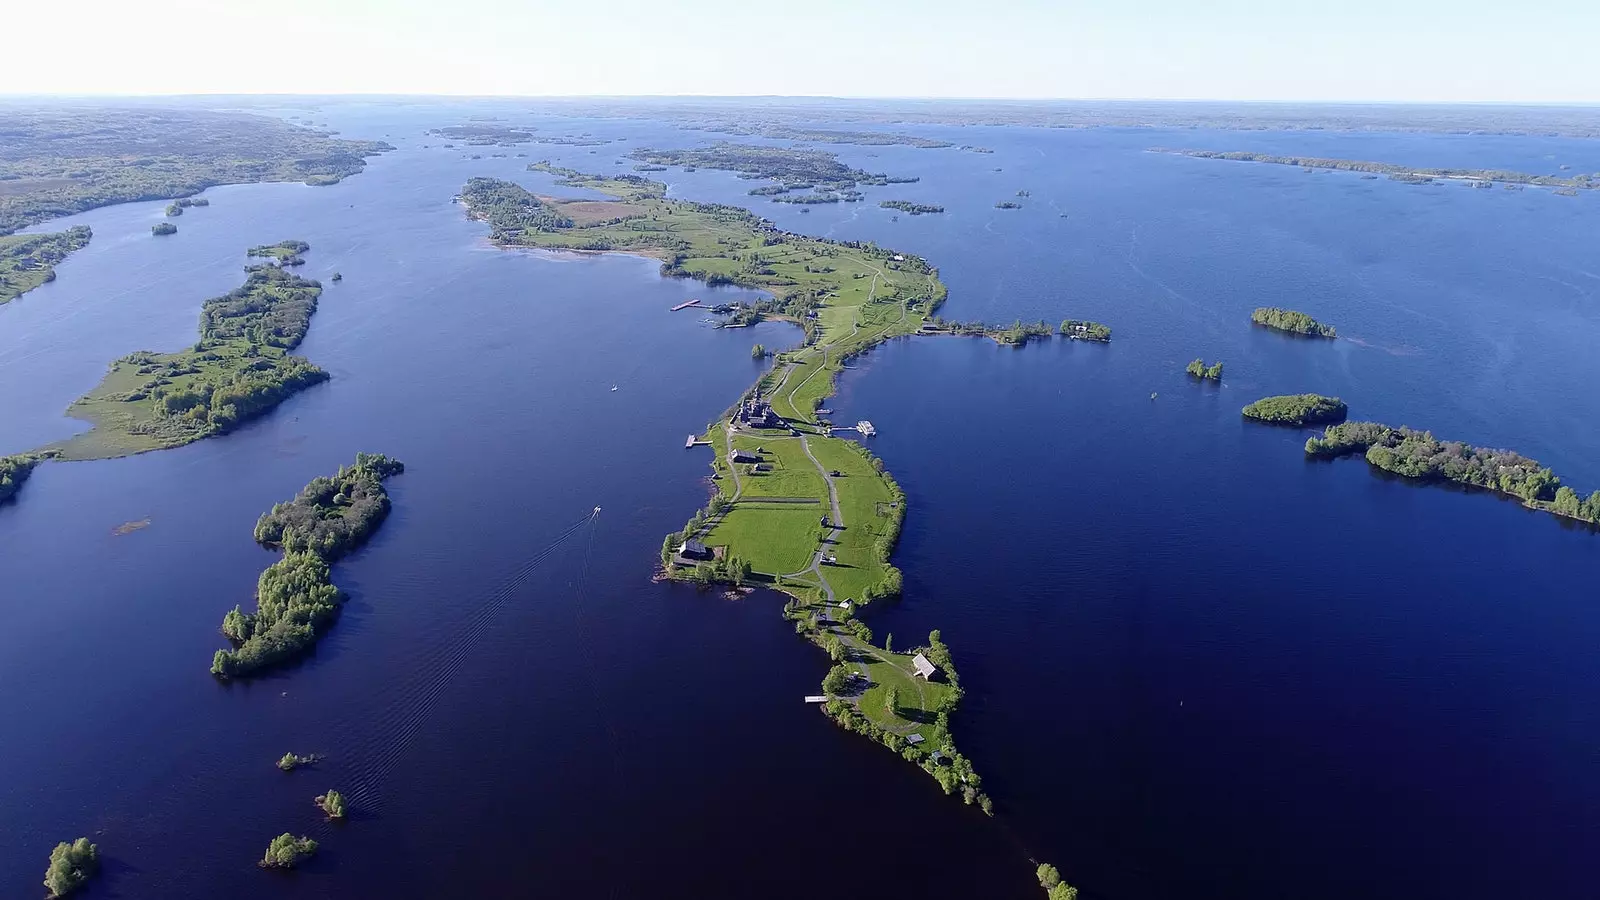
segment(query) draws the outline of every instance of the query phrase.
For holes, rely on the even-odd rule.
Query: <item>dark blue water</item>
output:
[[[896,342],[865,357],[834,407],[879,424],[876,445],[913,505],[896,562],[907,571],[907,596],[872,623],[904,641],[941,627],[969,688],[955,728],[1002,810],[993,823],[943,798],[927,777],[802,707],[826,662],[785,628],[770,594],[735,602],[647,582],[660,537],[703,501],[705,461],[680,443],[754,379],[747,344],[795,341],[781,325],[732,336],[665,308],[706,289],[658,279],[649,260],[500,253],[448,201],[468,175],[493,174],[548,188],[510,153],[610,169],[631,146],[693,144],[707,136],[644,122],[527,117],[549,132],[627,136],[603,147],[444,148],[421,132],[478,110],[348,104],[317,113],[350,135],[385,138],[402,148],[336,188],[272,185],[220,188],[164,242],[147,237],[162,204],[133,204],[74,217],[97,231],[56,282],[0,309],[0,453],[79,431],[59,414],[118,354],[191,342],[200,301],[238,284],[245,246],[294,236],[312,242],[308,275],[337,271],[301,351],[335,377],[225,439],[123,460],[42,467],[0,518],[0,760],[4,765],[0,894],[31,892],[54,841],[93,833],[111,860],[90,896],[567,895],[1032,896],[1029,854],[1052,861],[1095,897],[1586,896],[1585,851],[1600,837],[1595,583],[1600,537],[1494,498],[1380,479],[1358,461],[1307,464],[1298,433],[1242,424],[1236,410],[1259,394],[1311,390],[1342,395],[1358,415],[1524,450],[1583,488],[1600,487],[1598,271],[1587,263],[1598,198],[1432,187],[1148,154],[1151,145],[1263,150],[1438,165],[1600,171],[1600,144],[1539,138],[917,128],[997,152],[836,147],[850,164],[924,178],[840,207],[755,206],[786,227],[917,251],[942,268],[952,318],[1099,318],[1117,329],[1112,346],[1053,344],[1015,352],[960,338]],[[405,459],[392,517],[369,547],[334,569],[353,602],[314,658],[279,677],[228,688],[205,675],[219,620],[273,558],[249,540],[255,516],[362,449]],[[1266,302],[1303,309],[1337,325],[1346,340],[1307,344],[1250,329],[1247,311]],[[274,878],[250,864],[282,830],[318,836],[325,850],[305,872]],[[666,173],[678,196],[747,204],[750,182],[707,170]],[[357,797],[354,822],[322,825],[309,799],[332,785]],[[512,591],[507,579],[597,504],[605,508]],[[1195,355],[1227,363],[1221,387],[1190,385],[1180,370]],[[897,218],[874,203],[892,197],[944,204],[946,215]],[[287,749],[329,754],[318,769],[285,776],[270,764]],[[148,517],[149,528],[113,537],[117,524]],[[1026,188],[1022,211],[992,208]]]

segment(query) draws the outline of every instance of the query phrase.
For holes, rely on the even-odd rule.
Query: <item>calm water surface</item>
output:
[[[961,338],[901,341],[869,354],[843,381],[839,417],[874,419],[881,454],[913,504],[896,562],[907,571],[907,596],[872,623],[904,643],[941,627],[970,691],[955,727],[1003,811],[993,822],[946,800],[927,777],[801,706],[827,666],[780,621],[773,594],[733,602],[647,581],[659,539],[704,500],[705,457],[680,445],[755,378],[747,345],[797,340],[783,325],[730,334],[665,308],[707,289],[659,279],[652,261],[498,252],[449,198],[476,173],[550,185],[511,153],[607,170],[633,145],[692,145],[707,136],[645,122],[525,118],[547,131],[626,137],[601,147],[446,148],[421,132],[479,110],[350,106],[319,113],[349,135],[386,138],[401,148],[335,188],[265,185],[214,188],[168,240],[148,237],[163,204],[131,204],[76,216],[97,234],[50,285],[0,309],[0,453],[25,449],[82,430],[59,412],[121,354],[192,342],[199,302],[238,284],[248,245],[303,237],[313,278],[336,272],[301,351],[335,377],[227,438],[122,460],[42,467],[0,516],[0,718],[2,895],[28,896],[55,840],[95,834],[110,862],[87,896],[564,896],[1032,896],[1029,855],[1054,861],[1093,897],[1587,896],[1586,852],[1600,835],[1594,596],[1600,537],[1494,498],[1380,479],[1361,462],[1306,463],[1299,433],[1243,424],[1236,410],[1260,394],[1312,389],[1345,397],[1355,414],[1529,452],[1584,490],[1600,486],[1599,270],[1588,264],[1600,197],[1434,188],[1146,153],[1152,145],[1244,149],[1444,165],[1600,172],[1600,144],[1537,138],[918,128],[996,153],[836,147],[852,166],[922,176],[920,184],[870,190],[865,205],[755,207],[786,227],[916,251],[942,267],[954,318],[1099,318],[1117,329],[1110,347],[1053,343],[1016,352]],[[224,687],[205,674],[220,622],[273,557],[249,540],[255,516],[360,449],[401,457],[393,516],[367,548],[334,568],[352,603],[312,659],[271,679]],[[1302,308],[1338,325],[1345,340],[1309,344],[1250,329],[1247,311],[1266,302]],[[306,870],[279,878],[249,864],[285,829],[324,841]],[[749,181],[706,171],[665,173],[675,195],[749,205]],[[331,785],[354,796],[355,820],[329,827],[309,801]],[[1196,355],[1227,363],[1221,387],[1188,384],[1181,366]],[[270,763],[287,750],[328,754],[318,768],[283,776]],[[886,198],[942,203],[946,215],[893,218]],[[1024,189],[1023,210],[993,208]]]

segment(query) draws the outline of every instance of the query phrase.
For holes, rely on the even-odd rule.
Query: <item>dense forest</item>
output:
[[[99,869],[98,847],[86,837],[81,837],[72,843],[61,842],[52,851],[44,881],[50,899],[63,897],[83,886]]]
[[[669,150],[642,148],[632,152],[629,157],[644,163],[667,166],[680,166],[735,171],[743,177],[771,179],[793,188],[802,184],[820,189],[843,190],[862,185],[881,185],[916,182],[916,177],[899,177],[853,169],[839,162],[835,154],[819,150],[719,143],[708,148]]]
[[[1319,322],[1305,313],[1276,307],[1264,307],[1253,310],[1251,317],[1253,323],[1277,330],[1301,335],[1332,338],[1337,336],[1336,330],[1331,326]]]
[[[0,457],[0,504],[4,503],[15,495],[31,473],[32,469],[43,457],[31,454],[23,454],[4,457]]]
[[[572,220],[555,211],[521,186],[509,181],[483,177],[472,177],[464,186],[461,196],[473,217],[487,222],[491,227],[491,238],[496,241],[510,241],[528,230],[548,230],[572,227]]]
[[[404,471],[401,463],[383,455],[358,453],[354,465],[340,468],[334,476],[314,478],[293,500],[276,505],[257,522],[254,539],[266,546],[282,548],[286,555],[263,572],[258,581],[256,611],[246,614],[239,605],[225,615],[221,630],[236,646],[215,652],[211,672],[222,678],[245,677],[295,657],[309,649],[336,618],[343,595],[330,581],[329,564],[363,544],[387,516],[391,504],[382,480]]]
[[[297,838],[291,833],[286,832],[273,839],[264,856],[257,864],[264,868],[293,868],[314,855],[318,848],[318,842],[306,836]]]
[[[1362,452],[1370,465],[1400,476],[1427,481],[1448,481],[1511,495],[1532,506],[1590,523],[1600,522],[1600,491],[1593,492],[1586,501],[1539,462],[1512,451],[1476,447],[1459,441],[1439,441],[1431,433],[1403,427],[1396,428],[1372,422],[1348,422],[1328,427],[1322,436],[1307,439],[1305,453],[1328,459]]]
[[[1158,150],[1162,152],[1198,158],[1253,162],[1295,166],[1307,169],[1339,170],[1388,175],[1391,179],[1411,183],[1427,183],[1440,179],[1516,185],[1540,185],[1572,190],[1600,188],[1600,180],[1587,174],[1571,176],[1551,175],[1536,175],[1506,170],[1439,168],[1418,167],[1376,162],[1311,157],[1281,156],[1250,152],[1228,152],[1197,150]]]
[[[393,148],[381,142],[340,140],[272,117],[241,113],[159,108],[79,108],[56,105],[36,108],[7,108],[0,146],[0,236],[46,220],[116,203],[185,197],[217,184],[287,181],[327,184],[362,171],[367,157]]]
[[[0,236],[0,305],[32,289],[55,279],[54,267],[71,253],[87,245],[92,237],[92,230],[87,226],[76,226],[62,232],[24,235]]]
[[[1298,426],[1340,421],[1347,415],[1348,407],[1341,399],[1315,394],[1309,394],[1270,396],[1256,401],[1245,407],[1241,413],[1246,417],[1269,423]]]
[[[270,264],[249,267],[244,286],[202,304],[198,341],[187,350],[162,354],[142,350],[115,362],[101,385],[70,408],[69,413],[134,438],[135,449],[175,446],[227,431],[275,407],[290,395],[327,379],[327,373],[303,358],[289,354],[305,337],[322,288],[317,282],[301,278]],[[303,242],[286,242],[280,246],[307,247]],[[68,456],[75,455],[69,441]]]

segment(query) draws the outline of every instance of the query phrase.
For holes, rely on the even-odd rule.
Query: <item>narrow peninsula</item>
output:
[[[114,362],[99,386],[69,407],[67,414],[93,423],[93,430],[59,444],[60,458],[70,460],[106,458],[182,445],[226,432],[273,409],[291,395],[328,379],[328,373],[291,352],[305,337],[322,289],[318,282],[301,278],[273,264],[250,266],[244,286],[203,303],[198,341],[186,349],[171,353],[140,351]],[[304,242],[285,242],[305,251]]]
[[[529,168],[557,176],[557,184],[607,194],[612,200],[568,200],[535,195],[510,182],[474,177],[460,195],[470,214],[489,223],[493,240],[504,246],[635,253],[660,260],[662,274],[767,291],[761,315],[794,323],[805,331],[801,347],[774,356],[774,366],[697,439],[713,448],[714,492],[708,506],[662,542],[663,571],[674,579],[697,582],[761,583],[791,595],[784,611],[799,633],[814,641],[851,672],[831,672],[821,706],[841,726],[866,733],[927,770],[946,791],[987,809],[991,806],[969,761],[956,750],[947,719],[960,695],[948,649],[933,633],[926,647],[908,655],[877,644],[858,614],[873,599],[899,595],[903,577],[890,561],[905,512],[905,496],[879,460],[844,432],[874,433],[870,421],[847,428],[831,424],[822,408],[847,360],[882,342],[919,332],[946,297],[946,288],[927,261],[862,242],[835,242],[784,231],[743,208],[665,198],[665,185],[636,175],[589,175],[540,163]],[[673,155],[671,164],[717,165],[716,157]]]
[[[86,226],[76,226],[62,232],[43,234],[0,236],[0,306],[41,285],[56,280],[55,266],[65,260],[69,254],[86,246],[92,237],[92,230]]]
[[[314,478],[294,499],[276,505],[257,522],[254,537],[259,544],[284,550],[284,557],[263,571],[258,583],[256,611],[246,614],[238,605],[224,616],[221,631],[235,646],[215,652],[211,672],[224,679],[246,677],[290,660],[308,651],[335,620],[344,596],[330,581],[329,564],[363,545],[388,515],[391,503],[382,481],[405,470],[401,463],[383,455],[358,453],[353,466],[341,467],[333,477]],[[289,771],[301,762],[288,756],[278,764]]]

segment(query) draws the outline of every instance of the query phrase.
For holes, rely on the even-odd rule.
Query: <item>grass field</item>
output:
[[[881,727],[903,735],[916,732],[931,740],[935,737],[934,723],[938,705],[953,689],[943,682],[926,682],[912,675],[911,656],[873,648],[866,665],[872,686],[860,697],[858,707],[865,716]],[[889,687],[895,688],[897,693],[896,710],[891,712],[885,702]]]

